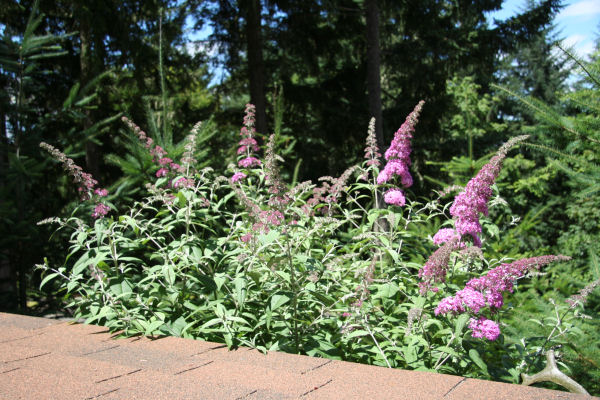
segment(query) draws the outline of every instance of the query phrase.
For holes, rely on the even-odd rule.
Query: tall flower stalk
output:
[[[395,134],[390,146],[386,151],[384,156],[387,162],[384,168],[379,174],[377,178],[377,183],[382,184],[390,182],[396,176],[400,176],[401,184],[406,188],[412,186],[413,180],[409,170],[411,163],[410,157],[411,151],[411,139],[421,111],[425,101],[420,101],[409,115]],[[393,188],[387,191],[384,195],[384,201],[388,204],[403,206],[405,202],[404,194],[401,189]]]
[[[477,175],[469,181],[464,190],[457,195],[450,209],[450,214],[455,218],[455,229],[462,239],[466,234],[472,238],[474,245],[481,247],[481,240],[479,236],[482,230],[479,220],[479,214],[488,215],[488,208],[487,204],[493,193],[491,188],[501,169],[502,163],[508,152],[514,145],[527,139],[528,135],[521,135],[513,138],[503,145],[487,164],[483,166]]]
[[[521,259],[509,264],[503,264],[491,270],[483,276],[469,280],[463,289],[457,292],[455,296],[447,297],[440,301],[435,310],[435,315],[457,314],[468,313],[474,316],[470,319],[469,328],[473,331],[472,336],[476,338],[485,338],[489,340],[496,340],[500,333],[499,325],[482,315],[482,310],[487,309],[492,314],[497,312],[504,304],[503,293],[508,292],[513,292],[514,284],[518,279],[523,277],[529,270],[536,269],[552,262],[569,260],[569,257],[548,255]]]
[[[95,188],[98,183],[91,174],[87,173],[70,158],[54,147],[42,141],[39,146],[47,151],[54,159],[62,163],[64,169],[72,178],[77,187],[81,201],[94,200],[96,204],[92,213],[92,218],[97,219],[102,218],[107,215],[111,209],[99,199],[108,196],[108,190],[101,188]]]
[[[254,157],[253,153],[258,152],[259,148],[256,140],[254,137],[256,133],[254,126],[255,124],[255,106],[252,104],[246,104],[244,121],[244,125],[241,129],[240,134],[243,138],[238,142],[239,146],[237,152],[238,156],[246,156],[238,161],[238,166],[244,168],[252,168],[261,165],[260,160]]]

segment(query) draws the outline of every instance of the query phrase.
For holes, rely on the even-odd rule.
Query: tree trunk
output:
[[[80,82],[81,88],[85,87],[91,80],[93,75],[91,48],[91,14],[84,4],[78,4],[79,11],[79,27],[80,49]],[[85,143],[86,163],[86,171],[97,179],[99,174],[99,150],[97,144],[87,139]],[[85,116],[83,129],[87,129],[93,125],[90,110],[85,109]]]
[[[384,149],[382,111],[380,73],[380,52],[379,29],[379,10],[377,0],[366,0],[366,17],[367,39],[367,79],[368,101],[370,116],[376,118],[376,131],[377,145],[382,153]]]
[[[369,112],[371,117],[375,117],[375,128],[377,143],[380,153],[384,153],[384,146],[382,112],[380,70],[380,52],[379,29],[379,10],[377,0],[366,0],[366,18],[367,40],[367,85]],[[385,232],[389,231],[389,225],[386,219],[380,217],[375,224],[376,231]],[[374,207],[381,209],[386,207],[383,194],[378,188],[377,204]]]
[[[0,257],[0,293],[2,301],[6,301],[5,299],[13,298],[17,292],[17,275],[14,262],[14,257],[11,257],[11,252],[3,248]],[[6,123],[6,114],[3,109],[0,113],[0,189],[3,193],[5,190],[6,178],[8,170],[8,158],[7,154],[9,147],[7,136]]]
[[[246,13],[246,28],[247,50],[250,95],[251,103],[256,106],[256,130],[261,133],[268,133],[267,127],[266,110],[265,81],[265,70],[262,51],[261,26],[261,4],[260,0],[246,0],[243,2]]]

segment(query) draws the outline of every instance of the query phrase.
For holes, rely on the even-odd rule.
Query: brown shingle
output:
[[[408,371],[274,352],[266,355],[244,347],[231,352],[221,344],[177,338],[137,338],[117,339],[103,327],[75,324],[51,320],[0,313],[0,399],[101,399],[238,399],[242,400],[271,399],[479,399],[576,399],[585,397],[569,393],[425,372]]]

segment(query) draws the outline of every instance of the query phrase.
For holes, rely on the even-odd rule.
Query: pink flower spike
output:
[[[248,168],[261,165],[261,161],[254,157],[246,157],[238,162],[239,167]]]
[[[245,173],[241,172],[237,172],[232,176],[231,181],[231,183],[235,183],[241,180],[242,180],[248,176]]]
[[[172,162],[172,160],[170,158],[166,157],[159,159],[159,164],[162,166],[173,163]]]
[[[384,201],[388,204],[399,206],[404,206],[406,201],[404,196],[401,190],[397,189],[389,189],[384,195]]]
[[[472,237],[475,246],[480,247],[482,243],[478,235],[483,231],[479,221],[479,214],[488,215],[488,202],[493,193],[491,187],[494,183],[501,169],[503,161],[511,147],[517,143],[526,139],[528,136],[518,136],[510,140],[500,148],[487,164],[483,166],[476,176],[469,181],[464,190],[456,196],[450,209],[450,213],[455,219],[455,225],[456,229],[461,236],[468,235]]]
[[[108,195],[108,191],[105,189],[99,189],[101,188],[94,190],[94,193],[100,197],[106,197]]]
[[[478,319],[470,318],[469,328],[473,330],[472,337],[477,338],[485,338],[491,341],[496,340],[500,334],[500,330],[498,324],[491,320],[482,317]]]
[[[168,171],[166,168],[160,168],[156,173],[156,177],[163,177],[167,175]]]
[[[415,107],[395,134],[390,146],[385,153],[385,158],[388,162],[380,172],[377,178],[377,183],[380,184],[387,182],[395,175],[400,176],[402,185],[408,187],[412,185],[413,181],[408,168],[411,164],[410,155],[412,150],[411,145],[412,134],[418,121],[418,118],[425,101],[420,101]]]
[[[98,203],[95,207],[92,216],[95,219],[102,218],[106,215],[107,215],[110,210],[110,208],[102,203]]]

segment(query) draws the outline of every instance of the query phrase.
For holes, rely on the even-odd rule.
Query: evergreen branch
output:
[[[600,82],[588,69],[584,63],[580,59],[557,43],[557,47],[562,51],[580,67],[596,85],[600,87]]]
[[[495,84],[491,84],[492,87],[503,91],[516,98],[536,112],[536,116],[540,119],[542,119],[557,127],[561,128],[566,131],[578,137],[584,138],[592,142],[600,144],[600,140],[592,138],[566,125],[562,116],[558,114],[548,106],[536,99],[532,98],[526,98],[506,88]]]
[[[529,147],[535,148],[548,152],[553,153],[558,156],[569,160],[574,163],[587,167],[594,169],[600,168],[597,164],[592,163],[580,157],[575,156],[571,154],[566,153],[551,147],[543,145],[526,142],[525,145]]]

